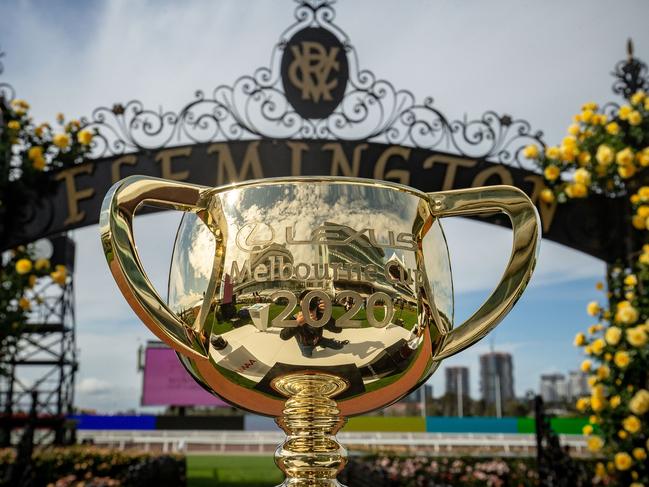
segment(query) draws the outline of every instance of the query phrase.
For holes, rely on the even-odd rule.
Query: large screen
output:
[[[155,343],[148,343],[144,356],[144,364],[143,387],[141,403],[144,406],[228,406],[225,402],[210,394],[197,384],[184,368],[173,350],[163,345]]]

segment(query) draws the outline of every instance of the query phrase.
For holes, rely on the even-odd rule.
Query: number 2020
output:
[[[300,301],[300,306],[305,322],[313,327],[322,327],[330,321],[332,314],[332,300],[328,294],[320,290],[311,290]],[[382,328],[388,325],[393,317],[394,309],[391,298],[385,292],[377,292],[370,295],[366,301],[366,315],[367,321],[372,327]],[[363,321],[352,319],[362,307],[363,297],[358,293],[353,291],[345,290],[337,294],[333,301],[338,303],[345,299],[351,300],[353,304],[343,315],[336,319],[336,326],[340,328],[361,328]],[[298,304],[297,296],[293,292],[286,290],[278,290],[269,297],[273,301],[282,298],[288,299],[285,308],[271,321],[271,326],[285,328],[298,326],[297,320],[289,318],[294,309]],[[309,311],[311,303],[316,297],[324,303],[321,318],[313,318]],[[376,319],[374,307],[380,302],[384,303],[384,317],[380,320]]]

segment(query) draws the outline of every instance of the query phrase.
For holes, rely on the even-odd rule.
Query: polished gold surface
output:
[[[176,350],[188,371],[204,387],[240,408],[276,417],[289,436],[277,459],[288,476],[287,485],[335,485],[335,474],[344,462],[342,451],[332,436],[340,426],[340,417],[375,410],[400,399],[427,380],[443,359],[464,349],[485,336],[505,316],[523,292],[535,264],[539,235],[538,215],[529,199],[516,187],[498,186],[427,194],[394,183],[348,178],[313,177],[271,179],[213,188],[151,178],[130,177],[115,185],[105,198],[100,221],[103,245],[110,267],[125,298],[150,330]],[[477,215],[496,212],[505,213],[512,221],[514,243],[511,258],[497,287],[485,303],[463,325],[453,326],[453,289],[449,256],[441,221],[444,217]],[[132,236],[132,218],[142,203],[186,211],[178,231],[171,265],[167,304],[161,299],[144,273]],[[330,446],[316,454],[314,448],[325,444]]]
[[[275,421],[288,434],[285,441],[275,452],[275,462],[286,476],[286,480],[281,486],[301,486],[336,487],[342,485],[335,479],[346,463],[347,452],[336,440],[335,435],[345,423],[333,398],[348,387],[347,381],[335,375],[322,373],[312,374],[301,374],[285,375],[274,380],[273,387],[288,398],[282,416]]]

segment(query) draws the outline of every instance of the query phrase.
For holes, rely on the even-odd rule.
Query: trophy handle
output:
[[[432,212],[435,217],[466,216],[498,212],[506,214],[511,221],[513,230],[513,248],[507,267],[498,285],[482,306],[462,324],[449,332],[441,349],[433,358],[444,359],[469,347],[487,335],[506,315],[520,297],[531,277],[536,261],[540,236],[539,231],[540,225],[538,213],[528,196],[519,189],[511,186],[495,186],[438,192],[429,194]]]
[[[211,188],[185,183],[141,176],[130,176],[113,185],[104,198],[100,216],[100,229],[102,245],[111,271],[120,290],[136,314],[156,336],[180,353],[194,359],[204,359],[208,357],[209,339],[197,323],[192,328],[186,324],[166,305],[153,286],[144,270],[135,245],[132,228],[132,221],[138,207],[144,203],[162,208],[193,212],[206,209],[204,194]]]

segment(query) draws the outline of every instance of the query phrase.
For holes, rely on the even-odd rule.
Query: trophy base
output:
[[[286,476],[285,480],[279,487],[345,487],[335,479],[347,462],[347,450],[336,441],[335,435],[345,423],[346,419],[342,417],[336,403],[332,398],[346,389],[349,385],[345,380],[334,375],[323,373],[301,373],[285,375],[274,380],[272,386],[279,392],[288,397],[282,416],[276,419],[277,424],[284,430],[287,436],[283,444],[279,446],[275,453],[275,462]]]

